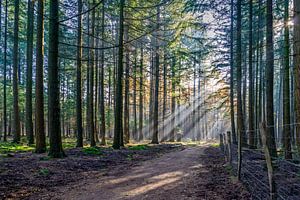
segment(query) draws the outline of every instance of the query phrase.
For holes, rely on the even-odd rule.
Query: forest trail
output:
[[[158,200],[187,199],[227,199],[223,197],[230,193],[234,196],[228,196],[228,199],[233,199],[237,195],[241,195],[239,199],[243,199],[243,192],[236,190],[243,189],[239,185],[233,184],[228,182],[229,178],[225,175],[218,172],[221,170],[211,173],[214,168],[208,167],[207,158],[212,155],[205,155],[205,151],[209,148],[207,144],[202,146],[189,147],[181,151],[177,151],[165,154],[158,158],[146,161],[130,169],[117,169],[110,171],[103,177],[97,178],[90,180],[84,181],[70,189],[63,189],[59,191],[54,199],[83,199],[87,200],[91,199],[112,200],[127,200],[154,199]],[[222,163],[218,168],[224,169]],[[210,164],[216,166],[214,162]],[[224,184],[224,180],[228,181]],[[218,178],[222,179],[220,182]]]
[[[75,188],[71,191],[68,191],[60,198],[65,199],[97,199],[108,200],[131,199],[183,199],[188,197],[181,196],[184,190],[187,190],[190,185],[195,169],[200,167],[199,160],[199,155],[203,154],[204,147],[190,147],[181,151],[177,151],[166,154],[156,159],[143,162],[142,164],[131,169],[132,170],[123,169],[123,174],[120,174],[119,170],[115,170],[111,172],[101,180],[94,180],[95,182],[90,183],[79,188]]]

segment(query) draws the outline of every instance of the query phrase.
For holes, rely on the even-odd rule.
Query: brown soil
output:
[[[132,151],[132,150],[109,151],[100,156],[82,155],[81,151],[77,149],[70,150],[66,159],[43,161],[40,160],[40,156],[25,154],[19,157],[10,158],[0,162],[5,165],[0,170],[0,198],[9,199],[78,199],[125,200],[129,199],[136,200],[144,199],[153,200],[162,200],[209,199],[219,200],[228,199],[251,199],[250,194],[238,183],[234,183],[227,170],[225,169],[223,156],[217,148],[210,147],[207,145],[192,147],[186,147],[170,145],[157,145],[145,150]],[[42,167],[49,169],[49,174],[43,176],[36,171]]]
[[[229,174],[225,169],[223,157],[218,149],[206,146],[196,147],[189,147],[181,151],[177,151],[165,154],[158,158],[146,161],[137,166],[130,168],[123,166],[110,171],[102,177],[94,178],[83,181],[78,184],[68,188],[61,188],[51,199],[83,199],[87,200],[91,199],[112,200],[138,200],[142,199],[149,200],[162,200],[209,199],[213,200],[234,199],[251,199],[249,193],[238,183],[233,183]]]

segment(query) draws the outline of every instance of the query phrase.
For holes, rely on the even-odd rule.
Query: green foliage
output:
[[[76,146],[76,139],[74,138],[65,138],[64,137],[63,142],[62,144],[64,149],[68,149],[73,148]]]
[[[131,161],[132,159],[133,161],[133,156],[134,155],[130,154],[127,156],[127,160]]]
[[[89,155],[102,155],[101,148],[97,147],[84,147],[82,150],[83,152]]]
[[[210,145],[213,146],[211,147],[217,148],[221,145],[218,143],[214,143]]]
[[[33,151],[34,149],[34,147],[33,146],[29,146],[22,143],[18,144],[9,142],[1,142],[0,145],[0,154],[15,153],[20,152],[24,152]]]
[[[39,170],[39,174],[43,176],[48,176],[50,174],[50,170],[46,168],[43,168]]]
[[[43,157],[42,158],[41,156],[40,161],[47,161],[51,159],[51,157],[47,156]]]
[[[128,149],[131,150],[145,150],[149,148],[148,145],[144,144],[140,145],[129,146]]]

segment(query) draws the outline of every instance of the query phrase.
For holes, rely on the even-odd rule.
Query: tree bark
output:
[[[129,143],[130,138],[129,123],[129,116],[130,118],[129,111],[129,92],[130,84],[129,80],[130,66],[130,60],[129,49],[128,45],[124,47],[126,51],[125,56],[125,78],[124,83],[125,81],[124,102],[124,141],[125,143]],[[124,35],[125,39],[125,43],[127,43],[129,40],[129,25],[126,25],[125,27],[125,31]]]
[[[242,95],[241,91],[242,87],[242,67],[241,40],[241,17],[242,19],[241,10],[241,0],[237,0],[237,36],[236,61],[236,65],[237,73],[236,71],[237,81],[237,129],[239,134],[243,134],[239,137],[242,138],[244,137],[244,129],[245,131],[244,124],[244,119],[242,107]],[[242,140],[239,141],[243,141],[243,138]]]
[[[82,74],[81,76],[82,61],[81,63],[82,55],[82,16],[78,14],[78,26],[77,33],[78,31],[77,46],[78,44],[77,53],[77,60],[76,79],[77,79],[76,84],[76,117],[77,137],[77,142],[76,146],[79,147],[83,147],[83,136],[82,117],[82,89],[81,91],[82,83]],[[82,9],[83,5],[82,4],[82,0],[78,0],[78,13],[82,13]]]
[[[19,0],[15,0],[14,3],[14,9],[15,7],[14,16],[14,35],[13,54],[13,124],[12,128],[14,136],[13,138],[13,142],[18,143],[20,142],[20,136],[21,138],[20,131],[20,124],[19,105],[19,100],[18,95],[19,97],[18,88],[18,65],[19,59],[18,61],[19,44],[18,46],[19,38]]]
[[[33,55],[33,41],[34,21],[34,0],[28,0],[28,5],[27,32],[27,52],[26,50],[27,57],[27,61],[26,82],[26,113],[26,133],[28,141],[28,144],[33,144],[34,142],[33,128],[32,111],[32,75]]]
[[[291,121],[290,104],[290,68],[289,61],[290,63],[289,54],[290,52],[289,47],[290,49],[289,42],[289,27],[288,23],[289,17],[289,1],[285,1],[284,6],[284,59],[284,66],[283,74],[284,72],[283,83],[283,126],[284,142],[285,158],[288,159],[292,159],[291,144],[291,130],[290,125]]]
[[[167,64],[166,57],[167,57],[166,53],[164,53],[164,57],[163,70],[163,108],[162,125],[163,129],[162,131],[163,135],[161,141],[165,141],[166,140],[168,136],[165,132],[165,122],[167,106]]]
[[[90,136],[90,146],[96,146],[95,136],[94,125],[94,81],[94,76],[95,60],[95,49],[93,49],[95,45],[95,39],[93,36],[90,41],[90,45],[92,48],[90,49],[90,53],[89,80],[89,100],[88,109],[89,113],[88,115],[89,119],[89,123],[88,128]],[[91,31],[91,35],[94,36],[95,34],[95,10],[94,8],[92,12]],[[93,7],[95,4],[95,0],[93,0]]]
[[[265,72],[266,88],[266,111],[267,133],[267,144],[270,151],[270,153],[272,157],[276,157],[277,153],[275,141],[274,126],[274,101],[273,103],[274,98],[273,94],[274,82],[274,57],[273,36],[273,11],[272,4],[273,0],[267,0],[266,9],[267,7],[266,22],[267,29],[266,34],[266,68]]]
[[[123,111],[123,96],[122,92],[123,70],[123,45],[124,25],[124,8],[125,0],[120,0],[120,16],[119,23],[120,27],[119,34],[119,54],[117,70],[117,77],[115,101],[115,122],[113,146],[114,149],[119,149],[121,145],[122,147],[123,145],[123,139],[122,141],[123,135],[123,125],[122,120],[123,114],[122,109]]]
[[[233,47],[234,39],[233,35],[234,31],[234,13],[233,15],[234,5],[233,0],[231,0],[231,29],[230,36],[231,40],[230,45],[230,107],[231,123],[232,139],[234,144],[238,143],[237,142],[236,132],[235,123],[234,99],[234,49]]]
[[[153,135],[151,143],[156,144],[158,144],[159,143],[158,138],[158,125],[159,125],[158,121],[159,103],[159,95],[160,69],[159,71],[160,65],[159,46],[159,41],[156,37],[155,48],[155,82],[154,99],[154,103],[153,122]],[[160,20],[160,8],[158,5],[157,10],[157,16],[156,23],[157,37],[159,36]]]
[[[248,58],[249,64],[249,98],[248,107],[249,117],[248,122],[249,122],[248,126],[249,134],[249,147],[251,148],[255,148],[256,146],[255,141],[254,122],[254,90],[253,71],[253,33],[252,29],[253,25],[252,26],[253,20],[253,0],[249,0],[249,56],[249,60]]]
[[[300,5],[299,1],[294,1],[294,64],[294,87],[295,95],[294,93],[295,109],[295,119],[296,127],[295,125],[296,131],[296,142],[299,154],[300,152],[300,78],[299,80],[300,74]]]
[[[101,123],[100,129],[101,137],[101,144],[104,145],[106,144],[106,138],[105,140],[106,131],[105,109],[105,105],[104,82],[104,60],[105,60],[104,56],[104,52],[102,49],[100,56],[101,56],[100,79],[99,77],[100,85],[100,98],[99,102],[100,106],[99,106],[100,111]],[[102,25],[102,29],[101,36],[103,40],[105,36],[105,5],[103,0],[102,11],[102,19],[101,17]],[[102,43],[102,47],[104,47],[104,43],[102,40],[101,45]]]
[[[4,63],[3,78],[3,127],[4,125],[3,141],[6,141],[7,139],[7,97],[6,99],[7,95],[6,89],[7,85],[7,35],[8,17],[8,2],[9,1],[5,0],[5,19],[4,24],[5,28],[4,33],[4,52],[3,65]]]
[[[135,60],[133,68],[133,111],[134,121],[133,132],[132,134],[134,139],[136,140],[138,139],[137,134],[137,97],[136,99],[137,95],[137,51],[136,49],[134,55],[135,59],[134,57]]]
[[[175,140],[175,122],[176,118],[175,114],[176,104],[176,95],[175,93],[176,89],[176,85],[175,68],[176,62],[175,58],[172,59],[171,70],[171,91],[172,89],[171,96],[171,114],[172,112],[171,119],[171,123],[170,128],[171,126],[170,135],[170,142],[174,142]]]
[[[35,119],[36,123],[36,152],[39,153],[44,153],[46,150],[46,140],[44,126],[44,97],[43,90],[44,92],[43,83],[43,67],[44,45],[44,15],[43,17],[44,11],[44,1],[42,0],[38,0],[38,4],[37,25],[37,40],[36,53],[37,51],[36,60],[36,115]]]
[[[66,156],[62,147],[61,132],[59,128],[60,126],[60,112],[59,89],[59,78],[58,55],[59,30],[59,22],[58,24],[59,16],[59,0],[50,0],[50,9],[49,32],[49,44],[48,67],[48,83],[49,93],[48,98],[49,134],[50,143],[49,154],[52,157],[58,158]]]
[[[140,83],[139,87],[140,91],[139,96],[139,139],[137,140],[142,141],[143,139],[143,107],[143,94],[144,90],[143,81],[144,80],[143,73],[143,58],[144,54],[143,51],[143,47],[141,47],[140,68],[140,72],[139,77]]]

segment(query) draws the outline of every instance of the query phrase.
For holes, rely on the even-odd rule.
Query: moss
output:
[[[142,144],[140,145],[128,146],[128,149],[131,150],[145,150],[149,148],[146,144]]]
[[[211,146],[216,148],[220,147],[220,144],[218,143],[214,143],[212,144],[211,145]]]
[[[97,147],[85,147],[81,150],[85,153],[91,155],[102,155],[101,148]]]
[[[1,142],[0,145],[0,154],[14,153],[21,152],[25,152],[32,151],[34,150],[34,146],[29,146],[25,144],[20,143],[20,144],[13,143],[7,142]]]

